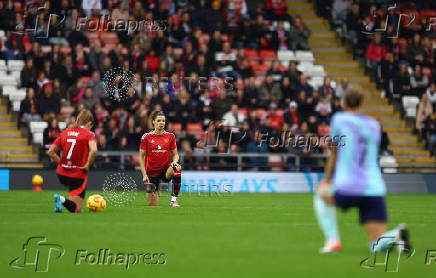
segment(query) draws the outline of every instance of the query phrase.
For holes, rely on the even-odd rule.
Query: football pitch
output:
[[[90,213],[70,214],[64,208],[64,213],[55,214],[53,210],[52,191],[37,192],[25,191],[0,191],[0,224],[1,260],[0,277],[220,277],[391,277],[436,277],[436,262],[434,258],[426,265],[426,254],[436,258],[436,195],[388,195],[389,229],[404,221],[410,228],[415,254],[408,259],[391,253],[388,262],[389,270],[395,270],[398,259],[398,273],[386,273],[384,264],[371,268],[371,264],[361,263],[369,254],[365,231],[357,222],[357,211],[353,210],[345,214],[338,213],[343,250],[338,254],[319,255],[318,251],[324,240],[315,218],[311,194],[234,194],[230,196],[209,196],[183,195],[179,197],[181,208],[169,208],[169,196],[161,197],[160,207],[147,207],[144,193],[139,191],[134,203],[129,207],[107,207],[103,213]],[[35,262],[35,255],[39,261]]]

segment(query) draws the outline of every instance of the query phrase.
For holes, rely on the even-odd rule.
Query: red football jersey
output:
[[[61,160],[57,167],[57,173],[61,175],[73,178],[87,178],[87,172],[80,169],[79,167],[83,167],[87,163],[89,152],[89,141],[95,141],[95,134],[87,129],[85,128],[67,128],[56,139],[53,144],[57,145],[62,151],[62,155]]]
[[[176,149],[176,143],[175,134],[164,131],[162,135],[155,134],[153,130],[152,132],[146,133],[142,136],[140,148],[141,149],[146,151],[145,162],[146,169],[148,177],[158,177],[161,175],[163,168],[171,166],[170,157],[170,151]]]

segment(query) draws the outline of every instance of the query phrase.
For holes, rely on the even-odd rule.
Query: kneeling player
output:
[[[383,252],[397,244],[401,252],[411,251],[407,228],[402,224],[396,229],[388,231],[386,226],[387,216],[385,201],[386,188],[378,162],[378,155],[381,131],[378,122],[368,116],[361,114],[361,110],[363,103],[363,95],[358,89],[349,89],[344,96],[343,103],[345,112],[337,112],[333,117],[331,123],[331,137],[346,136],[345,146],[331,146],[331,155],[326,163],[325,176],[321,183],[317,193],[314,197],[314,208],[321,228],[325,236],[325,244],[320,253],[327,253],[341,250],[341,245],[336,220],[336,206],[345,210],[356,206],[359,210],[360,223],[365,225],[368,235],[370,252]]]
[[[139,156],[140,166],[143,177],[143,182],[147,185],[148,203],[151,206],[158,206],[158,195],[159,185],[161,181],[166,182],[172,181],[173,188],[170,206],[175,207],[179,207],[177,200],[181,185],[181,167],[178,163],[179,157],[177,150],[176,142],[174,134],[164,131],[166,117],[162,111],[154,111],[151,116],[154,129],[152,132],[146,133],[142,136],[140,147]],[[170,152],[172,153],[173,161],[170,163]]]
[[[97,151],[97,146],[94,133],[90,131],[94,122],[92,113],[86,109],[81,111],[77,117],[76,121],[71,127],[64,130],[50,147],[48,154],[54,162],[58,164],[56,172],[58,176],[60,183],[69,188],[69,200],[59,194],[54,194],[55,212],[62,212],[62,206],[66,207],[69,212],[80,212],[84,201],[89,170],[95,158]],[[62,150],[62,158],[58,157],[57,151]]]

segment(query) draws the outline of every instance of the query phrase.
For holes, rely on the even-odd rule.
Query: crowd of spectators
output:
[[[433,157],[435,156],[436,134],[434,120],[434,113],[436,101],[436,62],[435,58],[436,52],[436,30],[434,22],[436,18],[436,2],[428,0],[422,1],[405,1],[394,4],[390,1],[317,0],[318,4],[324,2],[330,2],[331,11],[329,11],[318,5],[318,12],[332,19],[333,23],[337,24],[345,39],[350,42],[355,52],[363,54],[373,82],[382,90],[382,96],[387,98],[390,102],[395,98],[400,99],[404,96],[417,96],[420,100],[416,116],[416,128],[421,140],[425,141]]]
[[[250,50],[307,50],[310,31],[299,16],[293,18],[287,13],[287,1],[268,0],[249,10],[244,0],[208,1],[134,1],[130,0],[92,1],[0,1],[0,29],[6,30],[5,48],[0,54],[3,59],[25,59],[25,66],[21,73],[21,87],[27,89],[26,99],[21,103],[20,118],[23,123],[43,120],[50,123],[44,134],[44,147],[48,147],[59,132],[56,126],[58,121],[71,122],[80,110],[87,108],[94,112],[96,121],[95,128],[99,150],[137,150],[142,133],[151,129],[150,115],[153,110],[163,110],[167,116],[167,130],[175,132],[179,148],[191,162],[188,166],[205,168],[200,159],[191,158],[190,154],[208,151],[219,153],[256,152],[278,152],[321,153],[325,150],[319,146],[311,148],[264,144],[257,148],[255,134],[267,134],[271,138],[287,132],[295,136],[309,137],[328,134],[329,121],[333,113],[341,109],[339,98],[347,87],[347,79],[343,80],[337,95],[328,78],[319,90],[309,85],[307,77],[297,70],[297,62],[291,61],[288,67],[281,66],[278,60],[263,61],[269,70],[260,74],[253,70],[256,63],[247,54]],[[103,84],[104,77],[114,66],[133,73],[135,77],[134,91],[125,100],[109,98]],[[102,22],[102,15],[108,15],[109,19],[152,22],[149,29],[132,31],[120,28],[115,32],[105,31],[89,32],[89,26],[76,27],[86,17]],[[99,157],[97,163],[100,167],[113,165],[117,157]],[[212,161],[224,167],[233,163],[230,158]],[[235,130],[244,135],[237,140],[229,135]],[[267,161],[250,158],[246,160],[262,165]],[[220,137],[216,143],[211,135],[220,133]],[[136,164],[136,157],[130,157],[128,163]],[[20,30],[34,27],[36,33]]]

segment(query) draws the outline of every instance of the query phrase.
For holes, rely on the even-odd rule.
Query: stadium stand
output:
[[[247,119],[237,123],[239,130],[245,123],[253,130],[272,131],[288,131],[305,136],[326,134],[331,116],[340,109],[337,88],[345,77],[352,86],[362,86],[367,94],[367,113],[381,119],[399,164],[407,160],[410,154],[400,155],[405,149],[400,144],[411,143],[416,145],[411,154],[421,152],[421,146],[386,99],[380,97],[376,86],[346,51],[329,27],[328,21],[316,15],[312,5],[304,1],[267,1],[257,6],[247,7],[245,1],[230,0],[181,3],[174,1],[128,1],[102,1],[102,9],[89,13],[73,2],[63,1],[52,1],[44,6],[44,1],[36,1],[29,6],[24,2],[4,12],[14,15],[27,11],[26,22],[19,22],[24,26],[30,26],[36,15],[36,7],[46,7],[39,10],[46,24],[51,13],[65,15],[66,20],[54,28],[40,27],[49,34],[49,38],[41,38],[32,32],[14,33],[17,22],[11,20],[2,22],[0,72],[3,97],[10,102],[11,110],[19,113],[18,121],[29,128],[31,142],[40,145],[43,160],[44,148],[42,134],[53,117],[57,119],[61,130],[71,122],[81,108],[94,109],[97,122],[95,130],[97,137],[104,134],[108,150],[128,149],[135,150],[141,134],[151,128],[148,116],[153,109],[161,109],[168,114],[169,130],[176,133],[179,146],[189,144],[193,150],[211,120],[216,121],[229,111],[232,103],[236,103]],[[121,67],[134,73],[138,78],[135,87],[135,94],[122,103],[111,102],[104,93],[103,78],[112,67]],[[102,29],[92,30],[89,24],[74,30],[75,24],[87,14],[91,14],[90,18],[107,26],[101,15],[108,14],[110,20],[132,14],[137,21],[145,20],[166,23],[160,28],[137,31],[109,31]],[[277,122],[271,122],[269,107],[276,107],[285,120],[276,130]],[[246,144],[233,147],[226,142],[221,142],[221,147],[236,152],[247,152]],[[298,153],[302,151],[291,148],[269,149],[281,153]],[[284,115],[294,108],[298,117]],[[217,125],[216,130],[226,134],[226,130]],[[290,41],[290,37],[299,39],[298,45]],[[275,164],[283,166],[282,170],[291,169],[290,165]],[[317,105],[326,101],[330,105]],[[211,152],[220,153],[217,148]],[[274,82],[268,83],[271,76]]]

